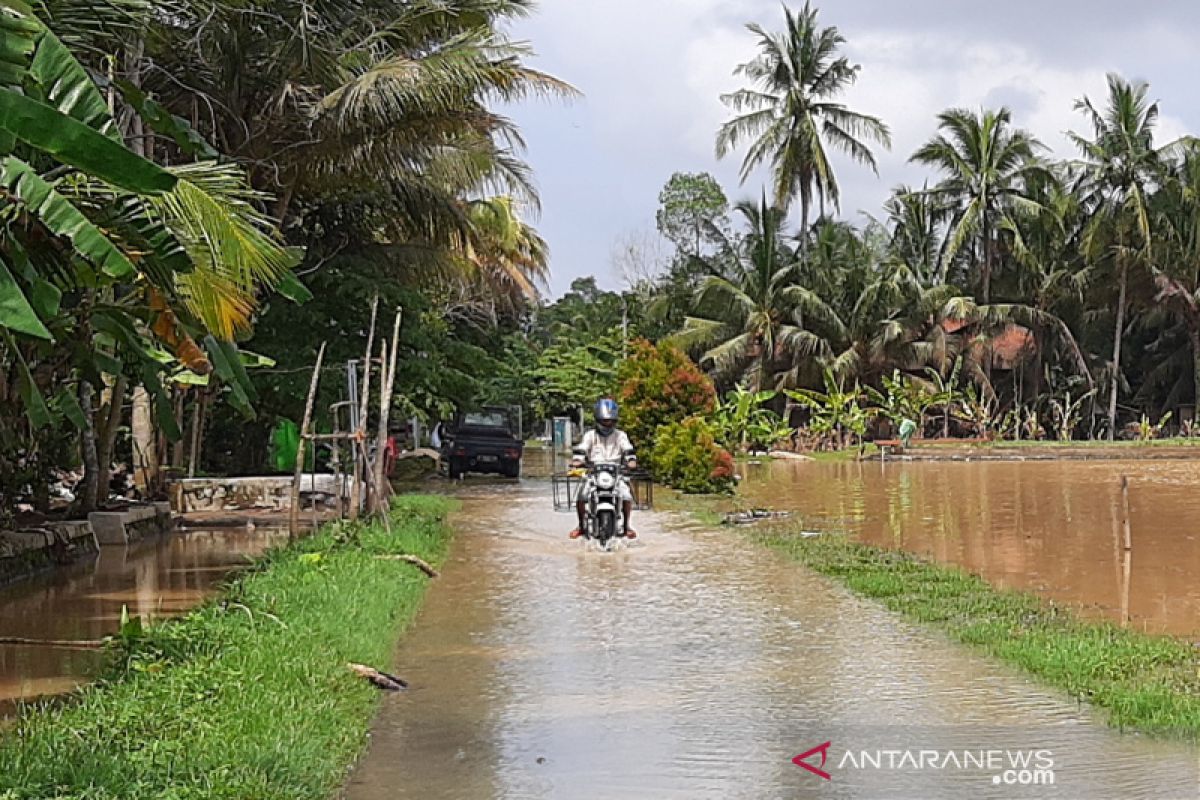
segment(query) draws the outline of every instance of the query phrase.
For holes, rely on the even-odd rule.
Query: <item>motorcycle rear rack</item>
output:
[[[573,475],[568,472],[560,472],[552,474],[552,479],[554,510],[560,512],[573,512],[575,509],[576,497],[587,477]],[[625,472],[623,476],[629,483],[634,503],[634,509],[638,511],[648,511],[653,509],[653,482],[646,471]]]

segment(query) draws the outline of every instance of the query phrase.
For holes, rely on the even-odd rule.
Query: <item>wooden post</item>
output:
[[[323,342],[320,348],[310,383],[310,387],[306,403],[297,450],[296,464],[294,472],[289,513],[289,537],[294,538],[297,534],[298,530],[300,495],[300,490],[304,468],[306,436],[310,425],[326,344]]]
[[[1123,512],[1123,525],[1124,547],[1124,551],[1130,551],[1132,546],[1131,537],[1131,531],[1130,510],[1128,493],[1129,487],[1128,476],[1121,475],[1121,485]]]
[[[377,493],[375,501],[375,511],[388,514],[388,500],[391,487],[386,474],[384,453],[388,439],[388,429],[395,378],[399,340],[403,312],[402,308],[398,308],[395,317],[391,342],[390,358],[381,358],[381,394],[378,442],[374,481]],[[387,352],[382,347],[381,352]]]
[[[377,294],[373,300],[369,333],[363,363],[363,379],[360,390],[358,424],[354,433],[358,442],[364,441],[370,384],[372,351],[373,347],[379,298]],[[362,481],[360,477],[363,470],[370,469],[364,446],[353,450],[355,458],[354,482],[352,492],[350,517],[355,520],[360,513],[362,500]],[[359,457],[361,453],[362,459],[361,463]]]

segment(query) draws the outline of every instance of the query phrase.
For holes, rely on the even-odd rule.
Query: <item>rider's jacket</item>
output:
[[[625,432],[619,429],[606,436],[601,436],[594,430],[588,430],[574,448],[575,455],[590,464],[603,463],[621,463],[634,454],[635,450],[629,438]]]

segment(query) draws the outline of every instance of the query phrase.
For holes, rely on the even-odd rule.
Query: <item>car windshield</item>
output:
[[[505,416],[502,412],[475,412],[466,414],[463,420],[463,426],[482,427],[497,427],[502,428],[507,427],[507,420]]]

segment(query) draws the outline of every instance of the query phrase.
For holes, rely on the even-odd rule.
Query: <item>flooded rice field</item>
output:
[[[597,553],[565,538],[573,518],[551,512],[549,483],[529,480],[520,487],[467,484],[458,541],[425,606],[397,653],[395,672],[412,682],[408,693],[388,696],[374,727],[369,752],[347,782],[348,800],[463,798],[644,798],[947,797],[1194,798],[1198,795],[1196,745],[1149,740],[1108,729],[1084,706],[900,618],[727,529],[704,528],[679,515],[639,514],[640,541],[615,553]],[[772,495],[833,492],[839,468],[822,466],[829,483],[794,491],[786,473],[760,482]],[[1000,500],[983,511],[977,505],[949,514],[943,540],[982,514],[1005,520]],[[894,503],[899,520],[937,516],[918,492]],[[857,520],[888,511],[889,503],[846,494],[846,509],[862,508]],[[946,546],[975,553],[989,542],[969,540]],[[1009,758],[1038,769],[1008,769]],[[831,521],[839,511],[831,501],[825,508]]]
[[[868,543],[920,553],[938,562],[958,564],[1000,586],[1024,589],[1151,633],[1164,632],[1200,640],[1200,462],[1193,461],[832,463],[773,461],[746,465],[739,493],[748,504],[795,511],[796,523],[817,531],[846,530]],[[1129,478],[1129,510],[1132,547],[1126,560],[1123,542],[1122,475]]]
[[[286,530],[260,528],[252,532],[242,529],[187,530],[152,538],[128,547],[104,547],[98,555],[0,588],[0,636],[58,640],[99,639],[116,631],[123,606],[133,615],[149,619],[182,613],[205,599],[225,577],[274,544],[287,539]],[[41,647],[0,645],[0,716],[13,712],[17,701],[68,691],[93,677],[100,664],[100,654],[94,651]]]

